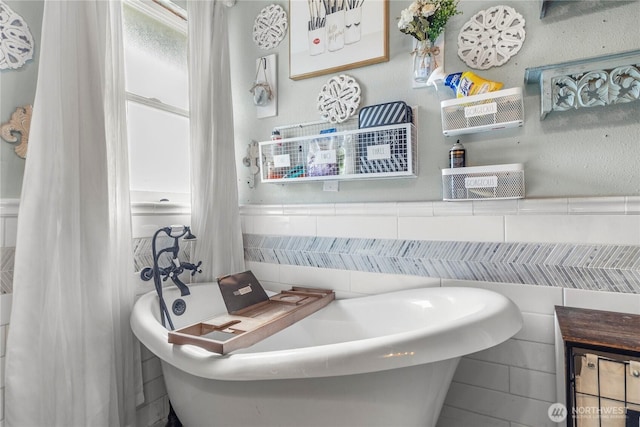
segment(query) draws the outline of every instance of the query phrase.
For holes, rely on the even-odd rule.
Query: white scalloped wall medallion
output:
[[[253,29],[253,39],[257,46],[262,49],[266,50],[277,47],[285,36],[288,28],[287,17],[286,13],[282,7],[278,5],[272,4],[261,10],[255,19]]]
[[[341,123],[347,120],[358,110],[361,98],[361,90],[359,85],[353,77],[342,74],[331,78],[323,87],[318,96],[317,105],[323,119],[333,123]]]
[[[4,2],[0,1],[0,70],[7,69],[17,69],[23,66],[29,60],[33,58],[34,42],[33,37],[24,19],[7,6]]]
[[[502,65],[520,51],[525,39],[525,19],[514,9],[508,6],[501,5],[492,7],[477,13],[462,26],[458,38],[458,55],[469,67],[482,70]]]

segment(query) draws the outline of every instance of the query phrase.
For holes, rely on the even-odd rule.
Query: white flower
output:
[[[424,3],[421,9],[421,13],[423,17],[427,18],[431,16],[435,13],[436,8],[434,4],[432,3]]]
[[[433,42],[442,32],[448,20],[453,16],[462,13],[457,10],[457,5],[460,0],[414,0],[406,9],[402,10],[399,20],[398,27],[401,32],[408,34],[420,41],[427,39],[427,38]]]
[[[398,28],[400,29],[404,29],[409,23],[413,21],[414,16],[412,12],[408,9],[404,9],[401,13],[401,16],[398,22]]]

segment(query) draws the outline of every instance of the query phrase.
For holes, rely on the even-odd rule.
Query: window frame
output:
[[[168,0],[123,0],[123,7],[130,7],[136,11],[143,14],[187,36],[187,30],[186,11]],[[176,209],[181,213],[190,208],[190,193],[180,193],[130,190],[130,197],[132,208],[136,207],[136,211],[146,212],[150,209],[156,210],[160,205],[172,211]],[[161,111],[191,119],[189,110],[165,103],[156,98],[145,97],[125,90],[125,97],[128,113],[128,103],[131,102]],[[127,113],[127,120],[130,118]]]

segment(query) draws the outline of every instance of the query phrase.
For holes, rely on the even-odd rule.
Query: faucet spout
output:
[[[181,296],[183,296],[190,295],[190,291],[188,287],[180,280],[178,276],[174,274],[170,276],[171,279],[174,283],[180,290],[181,292]]]

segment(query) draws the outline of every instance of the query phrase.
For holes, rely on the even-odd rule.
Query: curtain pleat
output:
[[[188,30],[191,160],[191,209],[192,229],[199,238],[195,246],[194,260],[203,262],[203,274],[196,278],[201,281],[210,281],[222,275],[242,271],[244,267],[243,245],[239,213],[234,142],[233,120],[226,3],[220,0],[188,2]]]
[[[136,343],[128,323],[135,293],[132,256],[120,1],[85,0],[85,1],[45,1],[38,79],[18,223],[12,310],[6,353],[5,425],[9,427],[40,426],[135,426],[136,392],[139,388],[140,373],[136,358]]]

